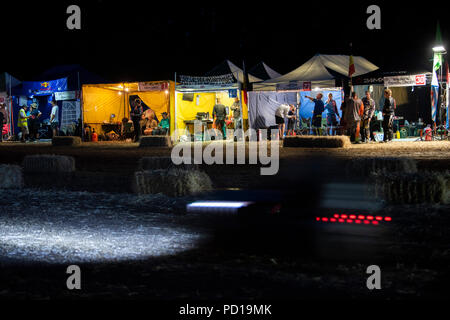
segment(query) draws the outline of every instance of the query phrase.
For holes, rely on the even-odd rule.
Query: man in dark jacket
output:
[[[349,130],[348,134],[350,135],[350,140],[356,143],[360,143],[358,140],[360,132],[360,125],[361,119],[364,109],[363,103],[357,96],[356,92],[352,92],[352,97],[348,100],[345,108],[345,112],[347,127]]]
[[[226,135],[226,131],[225,122],[227,114],[226,109],[226,108],[221,102],[220,98],[217,98],[217,104],[213,106],[212,116],[213,116],[215,125],[217,130],[222,131],[223,136],[225,139]]]
[[[130,113],[130,116],[133,123],[134,131],[134,142],[138,142],[141,134],[141,128],[140,123],[143,113],[143,109],[140,98],[134,101],[134,105]]]
[[[375,111],[375,102],[371,97],[370,91],[366,91],[366,95],[362,100],[364,107],[361,126],[362,130],[361,141],[364,142],[369,142],[370,140],[370,123]]]
[[[395,100],[392,96],[392,91],[389,89],[385,89],[384,93],[385,101],[384,106],[382,111],[383,117],[383,123],[382,123],[384,135],[383,136],[383,142],[391,142],[393,138],[393,123],[394,115],[396,104]]]

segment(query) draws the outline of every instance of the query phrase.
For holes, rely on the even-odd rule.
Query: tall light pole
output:
[[[438,55],[439,57],[440,62],[439,67],[439,77],[438,81],[440,92],[439,97],[440,95],[439,116],[439,124],[442,125],[442,113],[443,115],[442,109],[445,108],[444,95],[443,96],[444,90],[442,78],[442,56],[446,54],[447,53],[445,47],[442,45],[438,45],[432,48],[432,49],[435,55]]]

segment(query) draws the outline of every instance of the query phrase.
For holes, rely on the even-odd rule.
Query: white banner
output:
[[[168,90],[169,86],[170,85],[166,82],[157,82],[159,83],[152,82],[139,82],[139,91],[161,91]]]
[[[55,100],[59,101],[66,100],[76,100],[77,98],[77,92],[75,91],[65,91],[63,92],[55,92]]]
[[[384,83],[385,87],[395,87],[416,86],[422,86],[426,85],[426,75],[424,74],[421,74],[417,75],[404,75],[400,76],[384,77]]]

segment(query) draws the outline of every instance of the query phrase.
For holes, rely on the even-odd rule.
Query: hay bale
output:
[[[367,177],[376,172],[381,173],[381,172],[388,173],[393,172],[414,173],[418,172],[417,166],[417,162],[413,159],[407,158],[383,157],[375,157],[373,158],[357,158],[353,159],[347,164],[346,168],[346,172],[348,176],[360,176]]]
[[[135,173],[135,182],[136,192],[140,194],[152,194],[161,193],[173,197],[184,196],[212,190],[212,183],[209,177],[206,173],[200,171],[192,170],[168,169],[159,169],[157,170],[139,171]]]
[[[80,137],[76,136],[58,136],[52,138],[52,146],[77,146],[81,145],[82,142]]]
[[[22,169],[20,166],[14,165],[2,165],[4,164],[0,165],[0,189],[19,189],[23,187],[23,180]]]
[[[73,157],[57,155],[47,155],[34,155],[26,156],[23,161],[22,165],[26,173],[69,173],[75,171],[75,160]]]
[[[375,182],[375,188],[377,196],[386,198],[384,199],[391,203],[409,204],[426,203],[448,203],[450,192],[450,175],[448,172],[443,174],[434,172],[407,173],[403,172],[392,173],[378,172],[373,175]]]
[[[314,148],[344,148],[350,145],[350,140],[348,136],[289,136],[284,138],[283,143],[283,147],[291,147]]]
[[[175,168],[185,170],[197,170],[199,169],[198,165],[194,164],[185,164],[175,165],[170,157],[158,156],[153,157],[144,157],[139,160],[138,166],[138,170],[144,171],[147,170],[166,169]]]
[[[170,147],[172,146],[172,142],[170,136],[166,135],[154,135],[150,136],[142,136],[140,139],[139,143],[139,147]]]

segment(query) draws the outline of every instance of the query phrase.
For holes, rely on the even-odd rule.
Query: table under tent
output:
[[[295,132],[299,134],[313,134],[312,119],[314,103],[305,96],[316,97],[317,93],[321,92],[325,103],[331,93],[336,103],[341,117],[340,106],[343,100],[343,87],[348,81],[349,56],[343,55],[316,55],[304,64],[292,71],[280,77],[253,84],[253,91],[249,92],[249,115],[250,127],[256,130],[272,128],[276,128],[275,119],[275,111],[282,104],[291,104],[295,106],[297,116],[294,127]],[[379,68],[362,57],[354,56],[355,76],[366,74]],[[327,115],[325,110],[322,115],[322,133],[333,132],[333,128],[327,128]]]
[[[155,120],[159,123],[162,118],[162,112],[168,113],[170,120],[170,132],[173,133],[174,123],[174,90],[175,86],[173,81],[152,81],[150,82],[124,82],[112,84],[86,84],[82,86],[82,106],[83,128],[86,135],[94,130],[102,139],[109,140],[116,140],[131,137],[134,129],[130,117],[130,111],[136,99],[141,99],[144,112],[144,117],[151,114],[155,116]]]
[[[382,136],[382,116],[381,111],[384,104],[384,89],[388,88],[392,90],[392,95],[396,102],[395,116],[394,121],[394,132],[399,131],[400,138],[412,138],[416,139],[420,137],[424,129],[427,125],[432,123],[431,110],[431,99],[430,95],[432,74],[429,72],[408,72],[404,71],[390,72],[377,71],[358,77],[353,80],[355,92],[360,96],[364,96],[366,91],[370,91],[372,97],[375,101],[376,105],[376,112],[373,120],[371,124],[372,131],[377,132]]]

